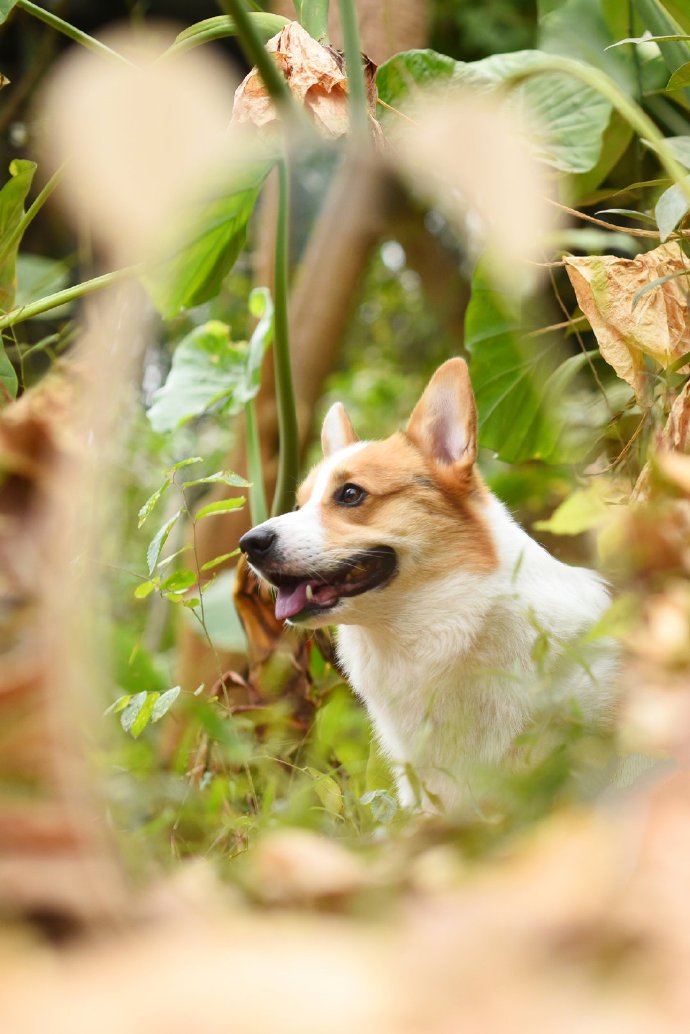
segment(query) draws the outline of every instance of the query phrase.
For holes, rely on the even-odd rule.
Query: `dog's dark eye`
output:
[[[353,483],[347,483],[338,489],[334,496],[334,501],[339,504],[345,506],[359,506],[367,496],[367,491],[360,486]]]

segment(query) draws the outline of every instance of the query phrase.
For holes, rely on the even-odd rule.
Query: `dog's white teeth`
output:
[[[307,584],[306,591],[306,598],[308,601],[312,601],[313,597],[313,589],[311,585],[312,584]]]

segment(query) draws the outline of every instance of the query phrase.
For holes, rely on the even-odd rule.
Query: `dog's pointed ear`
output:
[[[464,467],[471,467],[476,460],[477,448],[477,418],[476,407],[466,362],[460,358],[453,358],[442,365],[434,374],[412,413],[406,429],[407,435],[429,459],[443,466],[460,464]]]
[[[359,440],[348,415],[342,403],[336,402],[328,411],[325,417],[322,429],[321,438],[323,453],[327,457],[351,444],[355,443]]]

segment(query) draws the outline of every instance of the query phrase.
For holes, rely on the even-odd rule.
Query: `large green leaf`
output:
[[[236,260],[245,243],[248,222],[264,181],[273,163],[266,161],[254,166],[233,183],[231,189],[209,202],[201,203],[185,214],[184,228],[177,238],[185,241],[173,256],[145,278],[145,283],[158,309],[165,318],[173,318],[182,310],[202,303],[217,295],[224,279]]]
[[[561,73],[543,72],[515,85],[512,91],[513,102],[519,108],[525,107],[541,129],[538,146],[539,157],[561,171],[582,173],[592,169],[600,157],[603,135],[611,116],[612,105],[595,90],[572,77]],[[379,95],[386,103],[403,112],[415,102],[422,88],[463,85],[485,91],[496,89],[515,76],[538,69],[543,56],[539,51],[528,50],[496,55],[472,63],[458,62],[431,50],[415,50],[398,54],[379,68],[377,79]],[[391,113],[385,118],[389,126],[399,117]]]
[[[70,272],[66,262],[50,259],[43,256],[31,254],[18,254],[16,262],[16,279],[17,283],[14,304],[17,308],[63,290],[68,286]],[[68,316],[71,307],[68,303],[36,315],[34,319],[45,320],[58,320]]]
[[[189,26],[179,34],[167,52],[166,56],[179,54],[203,44],[227,37],[236,35],[236,28],[234,20],[230,16],[224,15],[209,18]],[[279,15],[262,12],[249,12],[249,16],[257,36],[265,43],[284,28],[289,23],[289,19]]]
[[[690,205],[683,188],[680,184],[675,184],[662,193],[655,206],[655,214],[661,241],[665,242],[681,220],[690,212]],[[685,181],[686,187],[690,184],[690,176]]]
[[[24,214],[24,204],[32,183],[36,167],[36,163],[26,160],[16,159],[11,162],[9,169],[11,178],[7,181],[0,192],[0,312],[8,312],[13,306],[16,288],[16,261],[20,238],[12,240]]]
[[[170,372],[165,383],[154,395],[152,404],[147,415],[155,431],[168,432],[184,422],[203,413],[211,406],[227,397],[239,384],[242,378],[246,356],[246,347],[231,343],[229,327],[220,321],[214,320],[196,328],[178,344],[174,353]]]
[[[0,24],[4,23],[18,0],[0,0]]]
[[[587,358],[581,354],[565,359],[553,336],[532,338],[526,336],[526,319],[516,298],[495,290],[481,269],[475,273],[465,326],[466,346],[471,356],[470,370],[478,408],[480,444],[496,452],[501,459],[510,462],[537,458],[550,463],[572,462],[582,458],[587,449],[587,437],[570,424],[564,402],[566,391]]]
[[[12,398],[16,397],[18,389],[18,379],[14,368],[5,351],[1,339],[0,342],[0,387],[0,408],[8,401],[7,394]]]

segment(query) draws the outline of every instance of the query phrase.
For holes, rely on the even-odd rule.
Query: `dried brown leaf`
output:
[[[602,355],[621,378],[631,385],[639,401],[644,403],[646,394],[645,354],[665,368],[690,350],[690,316],[688,310],[688,282],[685,276],[673,276],[686,270],[690,273],[690,262],[682,253],[677,244],[665,244],[631,260],[608,255],[598,256],[566,257],[566,268],[580,307],[592,326]],[[648,291],[635,302],[634,294],[654,281],[668,276],[672,278]]]
[[[314,40],[298,22],[292,22],[266,44],[267,51],[272,54],[291,92],[311,117],[321,133],[327,137],[335,138],[346,134],[349,128],[348,89],[342,54],[330,46],[324,46]],[[235,94],[233,121],[237,123],[250,123],[260,128],[278,121],[278,115],[258,71],[255,67],[241,83]],[[377,96],[375,81],[376,66],[368,58],[364,60],[370,116],[375,127],[379,128],[375,119]]]

